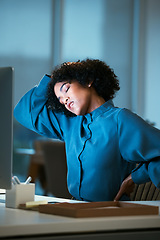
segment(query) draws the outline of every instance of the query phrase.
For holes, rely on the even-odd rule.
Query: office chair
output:
[[[134,190],[131,194],[130,197],[131,201],[145,201],[160,200],[160,190],[156,188],[152,182],[146,182],[148,183],[140,184],[141,185],[135,184],[135,186]]]
[[[46,188],[46,192],[55,196],[56,197],[68,198],[72,198],[72,197],[68,191],[67,186],[67,172],[66,159],[65,146],[64,142],[58,141],[54,141],[50,140],[52,141],[40,141],[41,149],[43,153],[44,160],[44,164],[46,175],[46,180],[47,184]]]

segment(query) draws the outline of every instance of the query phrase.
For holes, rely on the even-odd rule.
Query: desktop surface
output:
[[[5,205],[5,194],[1,194],[0,197],[0,238],[8,237],[8,238],[12,239],[12,237],[19,239],[18,237],[24,237],[28,239],[32,239],[33,235],[37,237],[33,239],[38,239],[38,237],[42,237],[39,239],[60,239],[56,236],[63,236],[62,240],[63,239],[73,239],[71,236],[75,236],[75,234],[80,237],[80,236],[89,235],[86,239],[90,239],[89,236],[92,235],[92,239],[101,239],[100,236],[103,232],[104,237],[107,234],[111,234],[113,238],[109,239],[117,239],[113,237],[119,232],[130,234],[136,231],[140,232],[144,234],[149,237],[152,232],[152,239],[160,239],[160,215],[138,216],[114,217],[83,218],[79,219],[39,213],[40,212],[26,210],[6,208]],[[48,197],[40,196],[35,196],[35,200],[40,200],[55,201],[64,202],[64,199]],[[154,201],[150,202],[144,202],[150,205],[155,205],[160,207],[160,201]],[[76,202],[71,200],[65,200],[68,202]],[[70,238],[66,237],[70,235]],[[97,236],[99,238],[93,238]],[[132,239],[130,235],[130,240]]]
[[[6,190],[4,189],[0,189],[0,194],[5,194],[6,192]]]

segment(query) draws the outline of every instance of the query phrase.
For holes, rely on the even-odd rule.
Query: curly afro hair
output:
[[[85,87],[90,83],[92,82],[92,86],[96,91],[99,96],[103,97],[105,101],[107,101],[114,98],[116,92],[120,89],[119,84],[117,77],[114,72],[105,62],[98,60],[86,59],[86,60],[74,62],[66,62],[61,65],[56,67],[52,73],[51,80],[49,83],[48,87],[47,96],[47,107],[51,109],[55,112],[62,112],[67,116],[75,116],[75,115],[66,109],[65,106],[60,103],[56,96],[54,92],[54,87],[56,83],[61,82],[67,82],[71,83],[73,81],[78,81],[81,85]]]

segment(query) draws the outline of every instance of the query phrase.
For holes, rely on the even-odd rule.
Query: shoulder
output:
[[[125,108],[121,108],[118,114],[118,121],[121,121],[126,123],[127,122],[129,124],[137,123],[138,124],[147,124],[145,120],[137,114],[132,112],[131,110]]]
[[[129,110],[124,108],[119,111],[118,118],[118,127],[120,131],[124,130],[128,132],[128,133],[135,134],[135,133],[140,134],[149,133],[149,132],[153,134],[154,132],[158,132],[160,131],[149,124],[149,123],[145,121],[142,117],[135,113]]]

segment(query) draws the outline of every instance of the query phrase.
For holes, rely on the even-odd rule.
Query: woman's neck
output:
[[[92,97],[91,98],[89,107],[87,113],[89,113],[93,111],[98,108],[105,103],[105,102],[104,98],[98,95],[97,93],[94,89],[93,87],[92,90]]]

